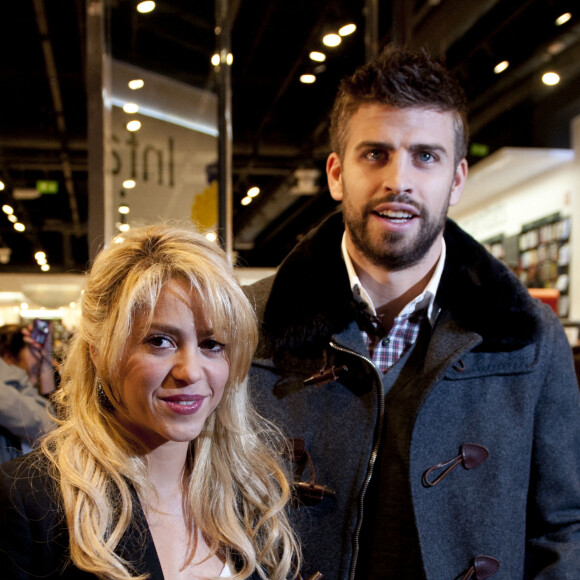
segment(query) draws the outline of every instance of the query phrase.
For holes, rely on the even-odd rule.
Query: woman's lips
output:
[[[185,415],[195,414],[201,407],[203,402],[206,397],[203,395],[187,395],[184,394],[167,397],[160,400],[176,414]]]

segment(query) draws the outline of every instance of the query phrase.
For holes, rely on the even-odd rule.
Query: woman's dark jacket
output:
[[[383,375],[372,366],[355,320],[357,315],[339,245],[344,229],[340,214],[334,214],[300,242],[275,275],[246,288],[262,324],[261,344],[251,372],[253,395],[260,411],[281,427],[287,436],[303,441],[313,463],[304,455],[295,458],[299,478],[309,483],[314,468],[316,481],[335,491],[319,501],[306,498],[293,515],[304,546],[305,576],[319,570],[329,580],[353,579],[360,554],[365,553],[361,532],[365,519],[373,516],[385,496],[409,503],[409,525],[415,529],[419,569],[426,580],[454,580],[478,571],[472,578],[578,580],[580,576],[580,416],[579,395],[569,343],[553,311],[533,299],[512,273],[450,220],[445,229],[447,257],[436,301],[439,312],[433,330],[422,331],[417,346],[401,365]],[[386,481],[372,506],[365,502],[379,453],[385,449],[404,472],[406,484],[392,490]],[[456,458],[456,464],[438,484],[429,486],[446,468],[428,469]],[[395,577],[384,569],[384,578]]]
[[[79,569],[71,562],[69,555],[69,534],[60,501],[60,493],[51,474],[45,457],[37,450],[0,466],[0,578],[8,580],[58,579],[71,580],[94,580],[95,576]],[[150,580],[164,580],[162,569],[151,534],[136,493],[134,496],[134,520],[125,533],[116,549],[116,553],[133,565],[134,575],[149,574]],[[249,580],[259,580],[256,572]]]

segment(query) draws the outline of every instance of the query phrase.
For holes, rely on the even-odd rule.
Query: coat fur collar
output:
[[[278,351],[282,349],[298,355],[320,350],[327,344],[331,335],[346,328],[353,319],[355,312],[347,274],[341,254],[340,245],[344,229],[341,212],[335,212],[304,238],[282,263],[273,281],[270,295],[263,314],[263,331],[266,344]],[[480,334],[483,339],[480,349],[490,351],[517,349],[532,342],[536,336],[538,321],[534,304],[527,290],[509,270],[452,221],[448,219],[445,232],[447,258],[437,298],[442,311],[448,310],[453,318],[464,328]]]

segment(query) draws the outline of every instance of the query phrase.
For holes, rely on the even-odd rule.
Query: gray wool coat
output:
[[[293,456],[297,479],[311,481],[314,468],[316,483],[333,490],[314,500],[303,495],[291,513],[304,547],[304,578],[319,570],[328,580],[353,579],[361,550],[361,524],[377,506],[364,501],[375,469],[379,442],[396,445],[406,477],[421,563],[417,564],[427,580],[450,580],[465,578],[578,580],[580,576],[580,403],[570,346],[555,314],[532,298],[511,272],[449,219],[446,226],[447,258],[436,301],[439,311],[435,326],[399,371],[381,376],[369,360],[355,321],[356,314],[340,249],[343,227],[341,215],[336,212],[302,240],[281,265],[276,275],[246,288],[261,321],[261,343],[251,371],[251,389],[259,411],[280,426],[287,437],[303,440],[311,461],[300,451]],[[392,492],[387,487],[378,491],[378,501]]]

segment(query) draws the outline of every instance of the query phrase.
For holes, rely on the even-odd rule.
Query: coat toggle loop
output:
[[[310,377],[304,380],[304,386],[320,386],[334,381],[338,379],[339,375],[349,370],[346,365],[337,366],[333,365],[329,368],[328,363],[328,355],[326,349],[323,352],[323,366],[319,371]]]
[[[487,448],[482,445],[471,443],[463,443],[460,448],[460,454],[448,461],[439,463],[433,466],[424,472],[422,480],[425,486],[430,487],[434,486],[441,482],[456,467],[461,464],[466,469],[472,469],[482,464],[489,457],[489,452]],[[440,469],[445,469],[434,480],[430,479],[431,474]]]
[[[461,580],[468,580],[472,578],[476,580],[485,580],[493,576],[500,569],[500,564],[498,560],[490,556],[479,555],[474,558],[473,563]]]

